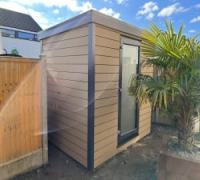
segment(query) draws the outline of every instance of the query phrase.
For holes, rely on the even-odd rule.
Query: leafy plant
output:
[[[11,54],[13,55],[17,55],[15,56],[19,55],[19,53],[17,49],[12,49]]]
[[[178,123],[178,142],[180,146],[186,149],[191,149],[193,146],[194,133],[193,135],[194,117],[199,110],[200,104],[200,44],[197,39],[197,37],[187,38],[183,33],[183,26],[180,27],[178,33],[176,33],[171,22],[166,22],[166,31],[161,31],[155,24],[151,25],[150,31],[144,31],[142,48],[141,46],[143,55],[148,58],[143,64],[153,66],[157,73],[153,76],[141,74],[137,75],[137,77],[132,77],[129,90],[132,95],[135,95],[140,103],[144,101],[149,101],[153,108],[159,107],[160,108],[170,109],[174,118]]]

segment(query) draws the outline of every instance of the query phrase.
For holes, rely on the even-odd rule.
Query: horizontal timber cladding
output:
[[[46,60],[47,68],[48,109],[49,127],[49,138],[51,142],[74,159],[86,167],[87,167],[87,130],[88,112],[87,108],[88,104],[88,26],[77,28],[48,38],[43,40],[43,56]]]
[[[151,108],[149,104],[145,104],[141,105],[139,113],[139,136],[122,146],[118,147],[117,140],[118,132],[118,106],[119,76],[120,54],[120,49],[121,33],[96,24],[95,35],[96,33],[95,42],[95,103],[94,138],[94,167],[97,167],[117,153],[125,149],[130,145],[134,143],[138,140],[150,133],[151,117]],[[152,74],[152,67],[142,67],[142,73],[148,74]]]
[[[94,136],[95,134],[94,141],[94,167],[96,167],[117,153],[117,142],[118,120],[118,98],[119,76],[119,68],[120,46],[120,33],[115,32],[111,30],[104,28],[98,25],[96,26],[95,57],[95,100],[96,98],[95,105],[95,123]]]

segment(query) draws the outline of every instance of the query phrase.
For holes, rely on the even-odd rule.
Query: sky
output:
[[[184,24],[185,28],[185,34],[189,36],[195,35],[200,32],[200,0],[135,0],[0,0],[0,7],[28,14],[32,16],[38,23],[43,29],[45,29],[61,22],[84,12],[91,9],[94,9],[118,19],[141,28],[149,28],[150,24],[153,23],[157,24],[160,28],[164,30],[164,25],[165,19],[173,22],[175,29],[177,29],[180,25]]]

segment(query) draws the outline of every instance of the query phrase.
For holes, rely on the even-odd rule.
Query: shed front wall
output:
[[[43,57],[46,61],[47,67],[48,110],[49,128],[49,140],[64,152],[71,156],[74,159],[79,162],[84,166],[87,167],[87,116],[88,112],[87,108],[88,102],[88,26],[84,26],[76,29],[61,33],[43,40]]]
[[[94,117],[95,115],[94,124],[94,167],[98,166],[119,152],[125,149],[129,146],[150,133],[151,119],[151,109],[149,104],[144,104],[140,107],[139,116],[139,135],[135,138],[129,141],[125,144],[118,147],[118,100],[119,84],[120,46],[121,36],[125,35],[120,32],[112,30],[100,25],[96,25],[95,28],[95,67],[95,108]],[[150,68],[146,67],[141,69],[142,73],[151,74],[153,70]],[[139,60],[142,61],[142,58]]]

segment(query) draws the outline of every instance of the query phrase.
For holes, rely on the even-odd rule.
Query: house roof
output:
[[[29,31],[34,32],[38,32],[42,30],[41,28],[36,22],[30,15],[17,12],[1,8],[0,9],[0,26],[10,27],[13,28]]]
[[[43,31],[39,33],[39,39],[43,39],[69,30],[72,29],[91,23],[94,23],[102,25],[110,28],[115,29],[122,32],[133,35],[137,37],[141,37],[141,34],[142,30],[138,28],[127,23],[112,17],[99,12],[94,10],[89,10],[91,11],[88,11],[75,17],[58,24]]]

